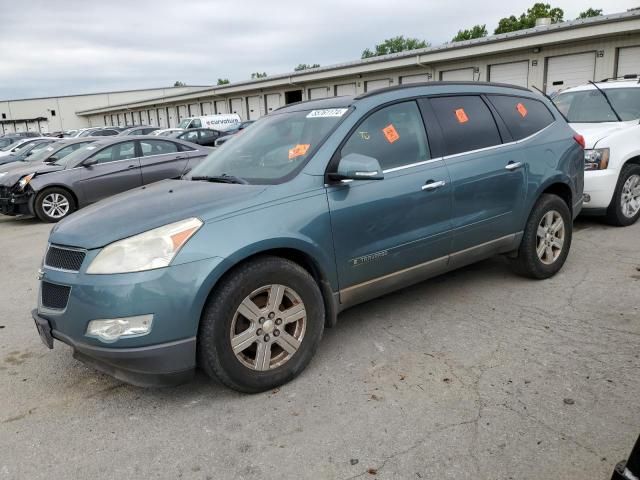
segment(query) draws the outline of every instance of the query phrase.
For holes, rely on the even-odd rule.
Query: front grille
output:
[[[73,250],[54,246],[50,246],[47,252],[45,260],[45,266],[72,271],[79,271],[79,270],[86,255],[86,252],[78,250]]]
[[[43,307],[58,310],[64,310],[67,304],[71,288],[71,287],[46,282],[42,282],[41,289],[41,298]]]

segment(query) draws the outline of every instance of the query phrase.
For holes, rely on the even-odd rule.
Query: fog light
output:
[[[588,203],[592,200],[591,199],[590,195],[585,193],[584,195],[583,193],[583,201],[584,203]]]
[[[123,337],[129,337],[142,336],[148,334],[151,329],[153,318],[153,314],[121,318],[92,320],[87,327],[86,336],[95,337],[106,343],[114,342]]]

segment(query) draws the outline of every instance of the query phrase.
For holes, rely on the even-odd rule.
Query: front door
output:
[[[139,141],[142,155],[140,158],[140,163],[142,171],[142,183],[146,185],[157,181],[180,176],[184,172],[188,159],[188,153],[178,151],[178,144],[168,140],[156,140],[146,139]],[[197,132],[188,132],[193,133],[197,136]]]
[[[453,205],[452,218],[453,234],[452,243],[453,253],[499,240],[504,237],[516,233],[519,224],[526,195],[527,170],[522,152],[517,144],[504,145],[496,121],[484,100],[479,96],[433,97],[430,102],[442,132],[445,161],[451,176]]]
[[[127,141],[107,147],[99,151],[91,158],[95,158],[98,163],[83,168],[83,177],[79,182],[86,203],[92,203],[115,194],[141,186],[142,182],[140,160],[136,156],[134,141]]]
[[[342,157],[352,152],[377,158],[384,172],[384,180],[361,180],[329,186],[327,190],[341,294],[341,303],[350,304],[372,298],[391,289],[412,283],[419,279],[445,269],[450,248],[451,187],[447,167],[441,159],[432,159],[419,109],[415,101],[408,101],[386,107],[372,114],[357,127],[340,152]]]

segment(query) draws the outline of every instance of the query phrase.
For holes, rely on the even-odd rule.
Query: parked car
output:
[[[195,148],[189,143],[174,139],[161,139],[150,137],[119,137],[107,139],[101,139],[83,147],[54,162],[35,164],[31,161],[22,168],[15,168],[0,177],[0,213],[8,215],[28,214],[35,215],[42,221],[56,222],[78,209],[114,194],[161,180],[180,176],[198,163],[208,152]]]
[[[615,467],[611,480],[637,480],[640,476],[640,436],[639,436],[627,460],[619,462]]]
[[[124,381],[140,385],[172,383],[190,378],[196,365],[231,388],[250,393],[271,389],[296,377],[311,360],[326,325],[333,326],[340,310],[436,275],[499,254],[506,254],[519,273],[539,280],[558,273],[568,255],[572,238],[572,220],[581,210],[584,169],[583,141],[567,124],[551,103],[526,89],[495,84],[434,82],[382,89],[357,97],[337,97],[292,104],[264,117],[242,135],[213,153],[181,180],[159,182],[95,204],[61,222],[51,233],[42,269],[38,308],[32,314],[45,344],[51,349],[54,338],[73,347],[74,356]]]
[[[183,129],[204,128],[211,128],[220,131],[224,131],[232,129],[242,122],[239,114],[218,114],[214,115],[211,115],[195,117],[183,118],[178,125],[178,127]]]
[[[637,78],[600,82],[567,89],[553,98],[556,105],[569,121],[572,128],[584,136],[586,144],[585,157],[585,188],[584,213],[595,215],[604,215],[609,223],[619,226],[626,226],[635,223],[640,217],[640,86]]]
[[[175,133],[178,132],[184,132],[184,129],[180,128],[169,128],[165,129],[160,129],[155,131],[151,133],[151,135],[158,136],[170,136]]]
[[[135,126],[137,127],[128,128],[119,132],[117,135],[122,136],[148,135],[160,129],[158,127],[148,126]]]
[[[16,141],[0,149],[0,162],[2,162],[3,158],[11,155],[18,154],[20,150],[29,146],[34,143],[39,142],[45,140],[50,140],[46,137],[23,137]]]
[[[214,146],[216,147],[220,146],[225,143],[234,136],[241,133],[248,127],[256,121],[245,121],[240,124],[237,128],[227,131],[227,135],[221,137],[216,140]]]
[[[207,128],[200,128],[198,129],[191,129],[186,131],[182,131],[173,132],[165,136],[168,136],[204,146],[208,146],[213,147],[217,139],[225,136],[226,132],[222,132]]]
[[[99,127],[94,128],[90,128],[80,131],[73,137],[88,137],[93,136],[91,137],[104,136],[115,136],[119,134],[120,130],[115,128]]]
[[[17,142],[24,140],[24,137],[15,135],[5,135],[1,137],[0,138],[0,150],[11,145],[16,143]]]
[[[20,160],[5,164],[0,167],[0,177],[4,176],[11,170],[15,168],[24,168],[26,162],[38,164],[39,163],[53,163],[65,157],[74,151],[97,140],[97,138],[91,137],[82,137],[84,138],[60,139],[52,143],[48,144]]]
[[[35,141],[28,143],[15,152],[4,156],[0,157],[0,165],[7,164],[13,162],[18,162],[37,152],[42,149],[46,148],[46,146],[56,141],[55,139],[51,138],[42,138]]]

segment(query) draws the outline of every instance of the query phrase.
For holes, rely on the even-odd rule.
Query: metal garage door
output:
[[[179,123],[178,118],[177,108],[174,106],[170,107],[167,107],[168,118],[167,119],[168,127],[171,128],[176,127],[178,123]]]
[[[274,94],[270,94],[266,95],[266,99],[267,113],[269,113],[276,109],[280,107],[280,96],[279,92]]]
[[[199,103],[194,103],[194,104],[190,104],[188,109],[190,118],[191,117],[199,116],[201,115]]]
[[[183,119],[188,117],[188,110],[186,105],[181,105],[179,106],[178,107],[178,118],[180,122]]]
[[[640,75],[640,45],[635,47],[630,47],[620,48],[618,53],[617,76],[621,76],[629,74],[636,74]]]
[[[118,113],[120,114],[117,114],[117,122],[118,126],[122,126],[125,124],[124,121],[124,117],[122,113]]]
[[[414,75],[409,75],[400,77],[400,83],[403,84],[409,84],[425,82],[429,81],[429,77],[428,74],[418,74]]]
[[[547,58],[546,93],[552,93],[562,89],[587,83],[590,80],[594,80],[595,66],[595,52],[589,52],[580,54],[551,57]]]
[[[529,61],[521,61],[519,62],[515,62],[491,65],[489,67],[489,80],[492,82],[506,83],[524,87],[528,87]]]
[[[474,68],[462,68],[464,69],[459,69],[444,71],[441,72],[440,77],[442,81],[474,81]]]
[[[355,95],[356,93],[356,84],[354,83],[350,83],[348,84],[336,85],[335,89],[336,95],[337,96]]]
[[[376,80],[366,81],[365,86],[365,90],[366,92],[370,92],[372,91],[390,86],[390,79],[379,79],[381,80]]]
[[[210,115],[213,113],[212,106],[211,102],[205,102],[201,103],[202,114],[205,115]]]
[[[215,101],[215,111],[217,114],[221,114],[228,113],[227,105],[226,101],[222,100],[217,100],[219,101]]]
[[[260,107],[259,96],[252,96],[247,98],[248,118],[250,120],[257,120],[261,116]]]
[[[166,109],[165,107],[157,109],[158,127],[163,128],[168,128]]]
[[[230,113],[235,113],[239,115],[243,118],[242,99],[240,98],[234,98],[230,100],[231,109]]]
[[[309,98],[310,99],[316,99],[325,98],[329,96],[329,88],[327,87],[319,87],[315,88],[310,88],[308,92]]]

